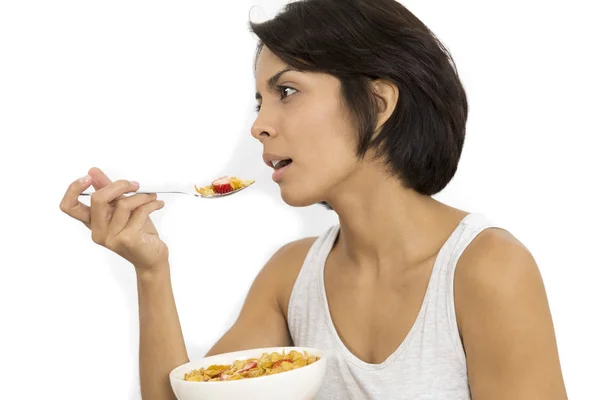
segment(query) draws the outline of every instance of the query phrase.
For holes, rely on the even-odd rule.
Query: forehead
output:
[[[264,86],[267,82],[273,75],[289,66],[279,58],[269,49],[265,45],[262,49],[258,56],[256,64],[255,74],[256,82],[257,87]]]
[[[303,85],[304,92],[310,88],[329,89],[339,91],[341,83],[337,77],[323,72],[301,70],[291,67],[265,46],[260,52],[256,61],[255,75],[256,87],[256,99],[262,98],[262,93],[270,90],[274,90],[278,80],[282,75],[289,72],[292,79],[295,84]]]

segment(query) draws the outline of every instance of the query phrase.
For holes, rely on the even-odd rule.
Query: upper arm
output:
[[[314,238],[308,238],[286,244],[273,255],[256,277],[249,291],[239,316],[234,324],[217,342],[208,352],[207,356],[229,352],[254,348],[291,346],[292,342],[287,325],[287,303],[296,278]]]
[[[461,257],[455,276],[455,299],[457,318],[467,359],[469,382],[473,399],[567,399],[563,381],[552,319],[546,294],[540,272],[530,252],[507,231],[493,229],[485,231],[477,237]]]

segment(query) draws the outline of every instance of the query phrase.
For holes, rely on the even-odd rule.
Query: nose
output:
[[[264,110],[260,110],[258,115],[251,128],[251,135],[255,138],[261,142],[268,137],[273,137],[277,136],[277,131],[274,126],[274,124],[267,119],[267,116],[264,112]]]

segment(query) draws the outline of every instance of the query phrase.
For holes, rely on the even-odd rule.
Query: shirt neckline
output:
[[[448,251],[447,248],[456,242],[455,238],[461,234],[466,221],[472,214],[468,214],[463,218],[444,243],[436,256],[434,263],[428,282],[425,294],[415,321],[404,339],[398,347],[381,363],[376,364],[366,362],[355,355],[348,349],[341,339],[333,323],[330,311],[324,281],[324,269],[326,261],[340,232],[340,224],[333,227],[320,250],[318,260],[317,280],[321,303],[325,316],[325,323],[336,347],[347,361],[360,368],[366,370],[380,370],[385,368],[394,362],[404,351],[410,344],[415,335],[422,326],[427,308],[428,300],[433,289],[433,278],[441,267],[441,263],[442,255]]]

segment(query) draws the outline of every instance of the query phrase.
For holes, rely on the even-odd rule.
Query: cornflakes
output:
[[[263,353],[259,359],[254,358],[243,360],[236,360],[232,365],[212,365],[207,368],[200,368],[184,375],[184,380],[200,382],[225,381],[237,380],[275,374],[292,370],[306,366],[318,361],[321,358],[317,356],[311,356],[306,352],[302,353],[292,350],[288,354],[275,352],[271,353]]]

